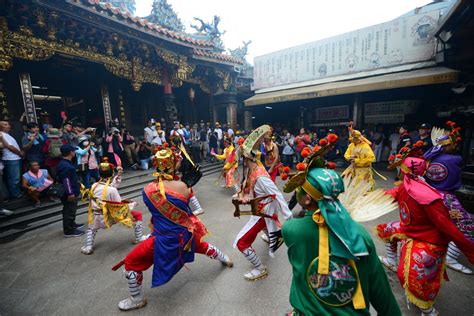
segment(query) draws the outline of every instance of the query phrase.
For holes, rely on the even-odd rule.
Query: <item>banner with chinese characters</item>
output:
[[[105,124],[107,128],[110,128],[112,120],[111,108],[109,95],[108,88],[106,85],[102,86],[101,91],[103,106]]]
[[[19,76],[21,89],[23,98],[24,106],[26,117],[28,123],[33,122],[37,123],[36,109],[34,101],[34,97],[32,89],[31,81],[29,73],[20,73]]]
[[[365,103],[364,108],[364,122],[367,124],[391,124],[400,123],[404,122],[405,116],[406,114],[413,113],[416,109],[418,105],[418,101],[414,100],[400,100],[398,101],[393,101],[370,103]]]
[[[366,71],[397,66],[412,63],[428,61],[434,59],[436,42],[434,35],[437,29],[440,17],[451,8],[452,3],[444,2],[432,6],[433,10],[427,12],[427,9],[414,13],[407,14],[388,22],[357,30],[336,36],[257,57],[254,61],[254,84],[255,90],[263,89],[318,80],[334,76],[345,75]]]
[[[125,109],[125,105],[123,95],[121,90],[119,90],[119,113],[121,126],[126,127],[126,120]]]
[[[332,120],[347,119],[349,118],[349,107],[348,105],[344,105],[342,106],[327,107],[317,108],[315,110],[315,119],[318,121]]]

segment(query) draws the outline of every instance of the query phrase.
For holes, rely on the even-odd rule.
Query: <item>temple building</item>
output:
[[[235,127],[239,119],[243,122],[245,114],[239,107],[244,98],[238,95],[243,91],[248,94],[251,78],[240,75],[248,68],[241,48],[232,53],[225,53],[217,16],[209,23],[196,18],[195,34],[186,33],[183,23],[166,0],[155,0],[150,15],[144,19],[134,16],[135,1],[62,0],[34,0],[16,1],[0,0],[0,111],[2,118],[17,121],[23,116],[28,121],[49,122],[56,126],[61,125],[63,115],[83,125],[102,128],[116,118],[131,130],[139,134],[150,117],[169,125],[176,120],[183,122],[215,121],[228,122]]]

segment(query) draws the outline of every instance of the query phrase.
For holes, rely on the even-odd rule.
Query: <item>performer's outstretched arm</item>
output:
[[[471,263],[474,263],[474,243],[467,239],[464,235],[453,223],[450,218],[447,209],[440,198],[429,205],[425,206],[425,212],[427,213],[428,217],[434,225],[454,242],[466,256]]]

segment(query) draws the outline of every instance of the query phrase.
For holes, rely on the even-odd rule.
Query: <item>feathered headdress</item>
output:
[[[456,123],[452,121],[447,121],[446,124],[448,130],[440,128],[434,127],[431,132],[431,136],[432,140],[434,146],[440,145],[443,146],[453,144],[459,144],[462,140],[460,132],[461,128],[456,126]]]

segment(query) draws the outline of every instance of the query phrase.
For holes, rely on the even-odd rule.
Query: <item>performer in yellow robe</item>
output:
[[[352,164],[342,173],[342,177],[351,180],[350,184],[355,187],[364,182],[369,182],[372,191],[375,187],[375,182],[371,165],[375,160],[375,156],[370,146],[371,142],[362,135],[360,131],[353,129],[350,125],[349,129],[350,135],[350,143],[343,157]]]
[[[237,148],[235,148],[232,142],[228,140],[225,140],[225,148],[223,153],[219,155],[214,153],[212,154],[219,160],[225,160],[225,164],[223,168],[222,175],[225,179],[225,188],[234,188],[237,194],[239,189],[236,179],[235,181],[235,172],[238,167],[238,161]]]

